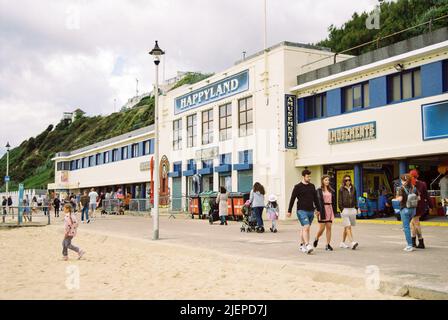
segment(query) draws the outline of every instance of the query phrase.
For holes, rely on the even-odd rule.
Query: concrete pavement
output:
[[[333,236],[332,245],[335,250],[331,252],[324,251],[325,235],[321,239],[318,247],[312,255],[306,255],[298,251],[298,223],[289,221],[280,222],[278,233],[274,234],[269,231],[263,234],[240,232],[241,223],[230,221],[228,226],[220,226],[218,222],[210,226],[207,220],[190,219],[181,216],[176,219],[160,218],[160,243],[164,244],[203,248],[227,254],[256,259],[272,259],[288,265],[294,265],[312,275],[316,281],[327,281],[349,283],[355,286],[365,286],[378,280],[380,290],[398,295],[408,295],[415,298],[430,299],[448,299],[448,277],[447,273],[448,259],[448,227],[424,227],[423,232],[427,249],[408,253],[402,250],[405,246],[404,234],[398,224],[375,224],[359,223],[354,229],[355,240],[359,242],[358,250],[340,249],[339,245],[342,235],[342,226],[336,222],[333,227]],[[103,233],[108,235],[150,240],[152,236],[152,220],[147,216],[108,216],[97,219],[94,223],[81,225],[80,231]],[[317,230],[317,224],[313,224],[311,231],[313,240]],[[241,272],[250,273],[249,269]],[[269,222],[265,221],[267,227]]]

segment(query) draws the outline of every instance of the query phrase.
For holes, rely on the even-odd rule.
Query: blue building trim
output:
[[[381,76],[383,77],[374,78],[369,80],[369,108],[373,108],[386,105],[388,104],[387,94],[388,90],[387,85],[387,76]]]
[[[297,113],[298,119],[298,123],[302,123],[305,122],[305,98],[299,98],[297,102],[298,111]]]
[[[198,173],[202,175],[206,175],[213,174],[213,168],[209,167],[211,168],[203,168],[198,170]]]
[[[438,61],[421,66],[421,73],[422,97],[427,97],[442,94],[444,90],[443,89],[443,61]]]
[[[231,164],[223,164],[214,168],[215,172],[222,173],[227,172],[231,172],[232,168]]]
[[[183,171],[183,176],[192,176],[196,174],[196,170],[187,170]]]
[[[362,172],[363,168],[362,169],[362,164],[355,164],[354,167],[354,180],[355,188],[357,192],[357,195],[360,196],[363,194]]]
[[[333,116],[341,114],[343,110],[342,109],[342,88],[337,88],[331,90],[327,92],[327,116]]]
[[[174,172],[169,172],[168,175],[168,177],[175,178],[179,177],[181,176],[181,172],[173,171]]]
[[[239,164],[234,164],[233,167],[234,170],[239,171],[251,170],[253,167],[253,165],[248,163],[241,163]]]
[[[399,161],[399,173],[400,175],[405,174],[409,172],[408,169],[408,164],[406,159],[403,159]]]

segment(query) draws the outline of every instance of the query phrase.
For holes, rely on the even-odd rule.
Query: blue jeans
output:
[[[403,230],[405,235],[406,241],[408,246],[412,246],[412,239],[411,235],[410,222],[412,218],[416,215],[416,209],[414,208],[402,208],[400,212],[402,224],[403,224]]]
[[[263,218],[262,220],[262,215],[264,207],[253,207],[254,212],[257,222],[257,227],[264,227]]]
[[[312,211],[299,210],[298,209],[297,214],[298,219],[302,226],[304,226],[311,225],[313,221],[314,217],[314,212]]]
[[[82,215],[81,220],[84,221],[84,212],[86,215],[86,220],[89,220],[89,214],[88,216],[89,208],[87,207],[83,207],[82,211]]]

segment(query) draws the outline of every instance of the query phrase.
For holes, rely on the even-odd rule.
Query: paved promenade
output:
[[[336,249],[332,252],[324,251],[325,235],[321,240],[317,249],[312,255],[306,255],[298,251],[298,226],[296,221],[280,221],[279,232],[274,234],[269,231],[263,234],[251,233],[240,233],[240,222],[229,222],[229,226],[220,226],[218,222],[210,226],[207,220],[190,219],[180,214],[176,219],[170,219],[163,215],[160,220],[160,243],[206,249],[230,255],[284,261],[285,265],[294,265],[311,275],[315,281],[328,281],[342,283],[349,283],[355,286],[363,286],[369,281],[375,281],[371,274],[378,274],[382,291],[399,295],[408,295],[415,298],[448,298],[448,227],[440,226],[430,226],[422,227],[427,249],[408,253],[402,251],[405,245],[404,236],[399,224],[374,221],[361,221],[354,229],[354,235],[359,244],[358,250],[339,249],[342,232],[342,225],[336,221],[334,225],[332,245]],[[97,219],[94,223],[81,225],[80,231],[100,233],[125,237],[152,240],[152,221],[149,217],[127,216],[107,216]],[[312,225],[312,239],[316,233],[317,224]],[[208,270],[198,270],[198,272],[208,272]]]

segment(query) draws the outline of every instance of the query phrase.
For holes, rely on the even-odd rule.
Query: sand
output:
[[[316,282],[302,270],[290,264],[271,260],[231,256],[204,249],[198,249],[157,242],[127,238],[81,230],[73,242],[87,252],[83,259],[77,261],[77,255],[71,251],[69,261],[63,261],[61,253],[62,227],[57,225],[52,226],[14,229],[10,230],[0,229],[0,269],[2,274],[0,278],[0,299],[251,299],[397,299],[398,297],[385,295],[375,290],[368,290],[364,287],[330,282]]]

